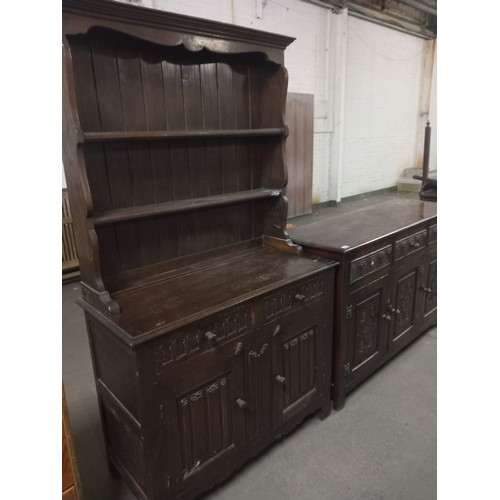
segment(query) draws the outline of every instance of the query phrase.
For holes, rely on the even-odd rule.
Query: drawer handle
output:
[[[295,296],[295,299],[298,301],[304,301],[305,299],[305,295],[297,293]]]
[[[397,315],[401,314],[401,311],[399,309],[392,307],[391,312],[392,313],[399,314]]]
[[[239,397],[236,401],[236,404],[239,408],[244,409],[247,407],[247,402],[240,398]]]
[[[212,340],[216,338],[216,334],[210,331],[207,331],[205,334],[205,338],[208,340]]]
[[[277,375],[276,377],[276,381],[283,385],[287,384],[286,383],[286,378],[280,375]]]
[[[420,243],[418,242],[410,242],[409,245],[411,248],[418,248],[420,247]]]
[[[426,293],[432,293],[432,289],[430,288],[428,288],[424,286],[422,286],[423,291]]]
[[[238,342],[235,349],[234,355],[236,356],[240,354],[243,350],[243,344],[242,342]]]
[[[273,332],[273,336],[275,336],[279,334],[281,329],[280,325],[278,325],[280,324],[276,325]]]
[[[391,316],[389,314],[385,315],[387,314],[383,314],[382,317],[384,319],[388,321],[391,321]]]

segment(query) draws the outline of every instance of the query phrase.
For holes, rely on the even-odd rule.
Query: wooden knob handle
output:
[[[277,374],[276,379],[279,383],[284,385],[285,383],[286,385],[286,378],[280,375],[278,375]]]
[[[209,340],[212,340],[216,338],[216,334],[210,331],[207,331],[205,334],[205,338]]]
[[[247,407],[247,403],[243,399],[239,398],[236,400],[236,404],[239,408],[243,409]]]
[[[305,299],[305,295],[301,294],[299,294],[299,293],[295,295],[295,299],[299,301],[304,301]]]

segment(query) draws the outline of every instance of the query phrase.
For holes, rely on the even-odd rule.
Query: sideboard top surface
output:
[[[112,330],[123,340],[130,345],[136,345],[238,304],[310,276],[316,273],[336,266],[338,262],[319,258],[308,258],[279,251],[271,247],[264,246],[229,254],[208,268],[197,269],[187,268],[184,275],[180,269],[172,276],[167,275],[164,279],[113,294],[113,298],[119,304],[121,313],[112,319],[101,317],[108,324],[113,323]],[[80,304],[86,309],[93,309],[86,301],[81,300]]]
[[[289,231],[293,241],[304,246],[340,253],[346,253],[356,248],[428,220],[436,218],[437,214],[436,203],[413,200],[392,199],[377,205],[359,209],[352,212],[336,215],[322,221],[295,228]]]

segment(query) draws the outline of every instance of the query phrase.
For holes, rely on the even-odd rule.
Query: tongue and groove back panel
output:
[[[283,137],[285,130],[282,113],[286,96],[287,74],[283,67],[268,61],[259,53],[232,55],[214,53],[205,49],[193,53],[182,46],[164,47],[104,28],[91,28],[87,33],[68,36],[71,53],[80,125],[86,137],[83,152],[92,201],[94,216],[114,210],[270,188],[282,188],[286,182],[283,160]],[[264,230],[264,216],[273,200],[262,198],[219,206],[100,224],[95,227],[100,249],[101,269],[103,277],[136,268],[260,237]],[[112,140],[101,140],[105,133],[132,132],[128,141],[118,133]],[[149,133],[140,141],[132,133]],[[164,135],[153,138],[155,131]]]

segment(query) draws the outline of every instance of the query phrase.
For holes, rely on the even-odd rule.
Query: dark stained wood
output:
[[[289,93],[287,97],[286,114],[287,125],[289,129],[289,134],[285,143],[285,157],[288,174],[288,182],[286,188],[286,194],[289,202],[288,213],[289,218],[312,213],[313,144],[314,126],[314,96],[310,94],[303,94]]]
[[[126,291],[114,293],[114,298],[120,304],[121,314],[111,321],[123,332],[122,338],[128,343],[142,342],[182,326],[186,323],[220,310],[230,307],[241,300],[245,300],[264,293],[277,286],[292,283],[301,277],[305,277],[332,266],[326,261],[313,261],[265,247],[256,247],[250,252],[246,252],[240,257],[232,258],[228,255],[208,268],[203,268],[198,271],[191,268],[187,273],[177,269],[178,275],[166,276],[160,281]],[[241,276],[238,280],[234,281],[234,276]]]
[[[97,213],[94,217],[94,223],[97,225],[107,224],[120,221],[154,216],[161,214],[176,213],[223,205],[264,198],[280,196],[281,194],[279,189],[260,189],[231,193],[215,196],[197,197],[184,200],[131,207],[122,209],[111,210],[101,213]]]
[[[282,52],[292,39],[113,2],[63,0],[64,93],[64,162],[75,221],[75,234],[82,256],[82,296],[79,302],[85,313],[106,451],[111,473],[119,473],[139,499],[193,499],[225,478],[276,439],[291,431],[308,415],[317,411],[322,419],[329,415],[333,314],[331,308],[336,262],[321,258],[304,257],[285,231],[287,203],[283,193],[287,178],[282,149],[287,132],[284,120],[287,81]],[[286,388],[277,376],[285,372],[291,384]]]
[[[299,227],[290,231],[293,241],[299,243],[306,252],[327,258],[334,258],[340,262],[336,285],[333,370],[332,375],[332,396],[334,409],[342,409],[346,394],[371,375],[381,366],[419,336],[437,321],[436,280],[437,259],[436,255],[437,225],[436,204],[413,200],[392,199],[377,205],[334,216],[317,223]]]

